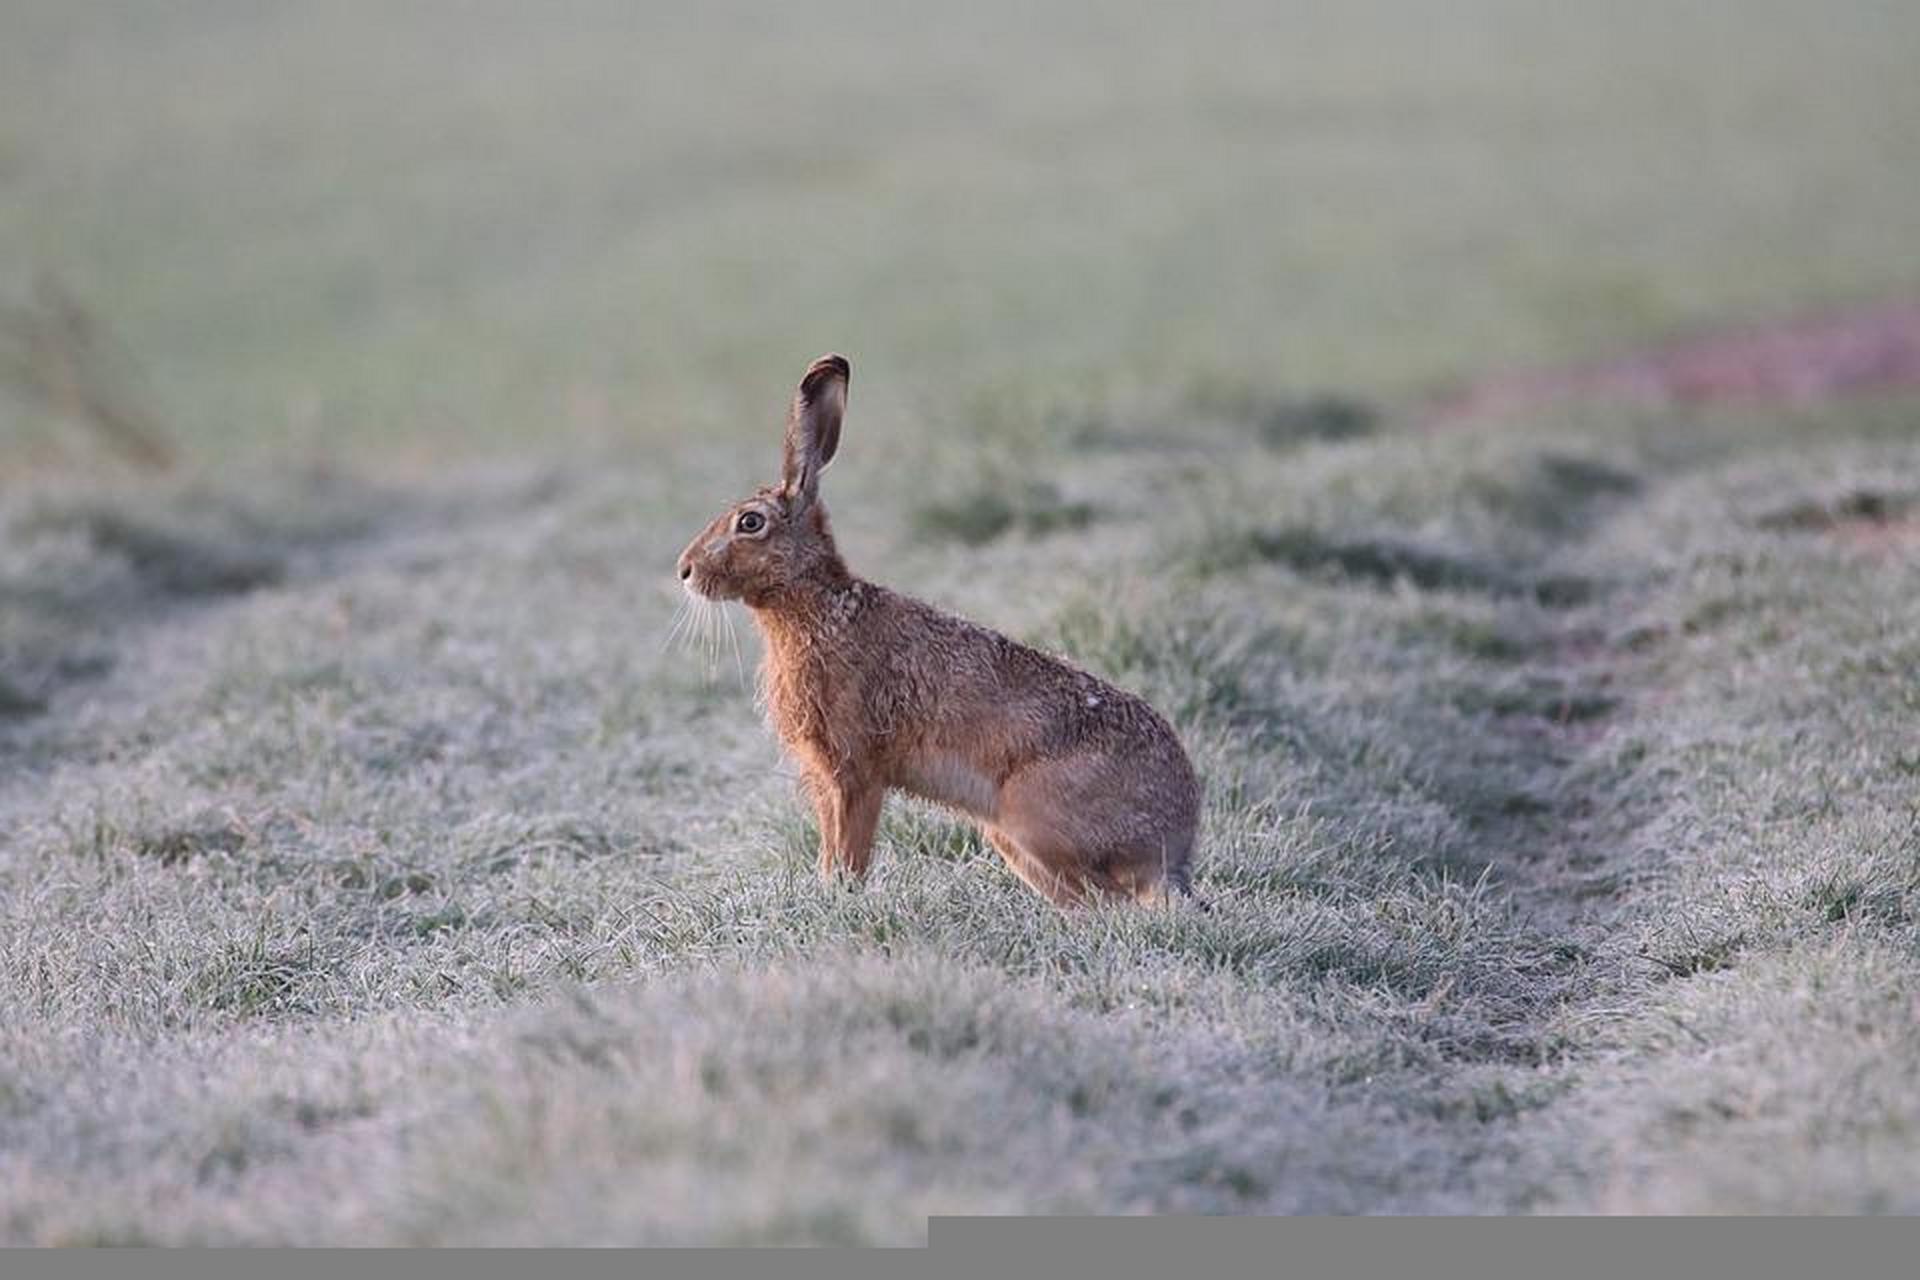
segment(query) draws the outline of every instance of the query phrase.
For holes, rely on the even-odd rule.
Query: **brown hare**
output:
[[[771,725],[798,764],[819,819],[822,875],[865,875],[884,794],[895,787],[969,815],[1020,878],[1059,905],[1111,897],[1150,901],[1188,894],[1201,791],[1191,764],[1170,725],[1143,700],[1047,654],[852,575],[838,554],[819,492],[820,475],[837,453],[851,369],[846,358],[830,353],[811,364],[797,388],[786,425],[783,480],[735,504],[694,538],[677,561],[686,588],[710,600],[741,600],[750,610],[765,640],[762,690]]]

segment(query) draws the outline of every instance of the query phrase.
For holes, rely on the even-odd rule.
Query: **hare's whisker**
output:
[[[703,601],[702,620],[707,662],[707,674],[709,680],[716,679],[719,667],[720,641],[718,616],[721,607],[712,601]]]
[[[749,689],[743,654],[733,614],[723,606],[721,613],[733,652],[737,672],[743,691]]]
[[[690,598],[683,595],[676,608],[669,627],[665,633],[660,648],[663,653],[671,649],[681,634],[690,615]]]
[[[699,605],[697,598],[689,596],[687,600],[684,614],[676,634],[676,643],[682,651],[690,654],[695,651],[698,625]]]

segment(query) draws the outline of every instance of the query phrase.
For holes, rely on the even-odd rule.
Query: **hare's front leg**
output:
[[[863,878],[870,863],[872,845],[884,795],[884,787],[860,781],[818,775],[809,779],[809,789],[814,801],[820,832],[820,873],[823,879],[832,879],[839,871],[849,873],[856,879]]]

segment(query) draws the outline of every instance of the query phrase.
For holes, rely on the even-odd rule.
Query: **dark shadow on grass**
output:
[[[1323,394],[1295,399],[1284,398],[1272,400],[1258,407],[1252,418],[1258,437],[1270,448],[1285,448],[1312,441],[1344,441],[1372,435],[1379,416],[1371,406],[1357,399],[1341,395]]]
[[[1757,516],[1752,523],[1760,529],[1777,532],[1814,532],[1829,531],[1848,524],[1884,524],[1901,518],[1920,508],[1920,495],[1856,487],[1829,499],[1806,499],[1779,506]]]
[[[930,542],[956,542],[968,546],[981,546],[1013,532],[1036,538],[1058,532],[1085,528],[1098,517],[1098,509],[1089,502],[1067,500],[1055,485],[1045,481],[1032,481],[1007,488],[990,483],[948,500],[927,503],[917,507],[912,518],[915,535]]]
[[[1351,394],[1331,391],[1280,393],[1234,381],[1204,380],[1192,385],[1187,394],[1187,406],[1198,415],[1244,426],[1269,448],[1284,449],[1314,442],[1346,441],[1374,434],[1381,416],[1371,403]]]
[[[1549,451],[1537,455],[1514,476],[1482,476],[1467,481],[1463,492],[1501,517],[1558,538],[1571,537],[1589,525],[1597,513],[1641,492],[1644,483],[1637,474],[1601,460],[1583,456]]]
[[[1571,574],[1533,575],[1503,567],[1488,559],[1388,535],[1340,537],[1306,526],[1286,526],[1278,528],[1241,530],[1217,535],[1204,543],[1193,557],[1194,566],[1206,573],[1227,573],[1259,563],[1277,563],[1316,577],[1390,587],[1402,581],[1426,591],[1464,592],[1504,598],[1529,598],[1548,608],[1568,608],[1591,602],[1603,588],[1595,580]]]
[[[326,553],[371,534],[400,510],[391,499],[369,487],[327,475],[287,483],[280,492],[245,498],[187,490],[162,495],[145,491],[118,498],[33,502],[0,518],[0,534],[11,554],[0,584],[0,724],[46,713],[62,688],[103,675],[114,667],[119,645],[127,634],[181,609],[200,607],[280,584],[323,563]]]
[[[1182,402],[1134,417],[1088,416],[1065,437],[1072,448],[1108,451],[1173,452],[1221,444],[1227,429],[1235,446],[1248,435],[1271,450],[1284,451],[1315,443],[1337,443],[1370,437],[1378,432],[1382,415],[1372,403],[1347,393],[1329,392],[1290,395],[1267,392],[1245,387],[1202,384],[1192,389]]]
[[[30,716],[42,713],[47,709],[48,704],[45,698],[18,686],[0,674],[0,718]]]
[[[143,587],[161,596],[192,597],[243,593],[281,581],[286,571],[285,555],[268,548],[241,542],[250,530],[236,529],[231,540],[181,533],[108,510],[76,512],[59,522],[83,534],[101,554],[123,557]]]
[[[211,853],[232,854],[245,846],[247,839],[245,832],[233,825],[203,825],[172,828],[146,835],[136,840],[134,850],[140,856],[152,858],[167,866],[177,866]]]

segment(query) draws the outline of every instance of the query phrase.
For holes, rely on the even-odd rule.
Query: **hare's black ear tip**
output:
[[[836,379],[842,382],[850,381],[850,363],[846,357],[837,353],[828,353],[813,361],[802,380],[802,386],[810,390],[826,381]]]

